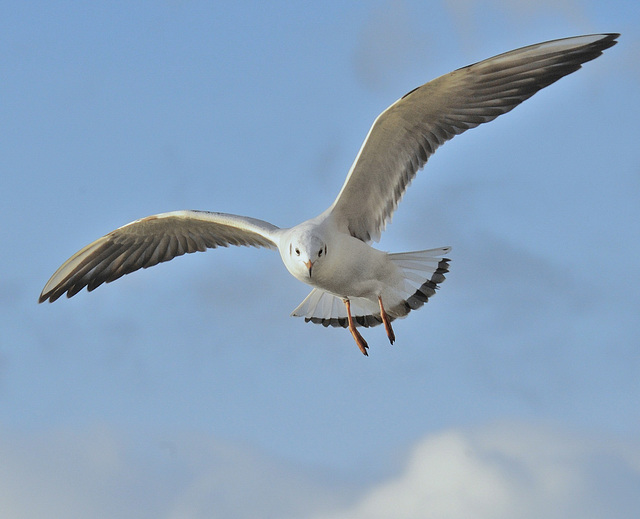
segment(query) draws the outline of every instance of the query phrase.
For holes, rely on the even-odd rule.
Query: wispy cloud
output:
[[[425,57],[421,51],[428,47],[428,37],[415,26],[409,7],[402,0],[395,0],[381,5],[371,10],[359,33],[358,42],[354,50],[353,59],[354,71],[357,79],[368,88],[374,90],[383,90],[389,85],[394,83],[394,77],[408,70],[420,57],[421,68],[425,66]]]
[[[543,0],[536,2],[525,0],[449,0],[444,3],[454,21],[454,25],[458,32],[457,38],[461,41],[470,49],[474,48],[473,41],[478,42],[485,34],[487,30],[494,32],[496,28],[485,22],[490,18],[504,18],[505,25],[504,29],[508,35],[509,30],[516,31],[531,27],[540,28],[539,24],[541,20],[548,20],[547,27],[551,27],[556,23],[567,23],[588,30],[593,25],[585,12],[583,4],[575,0]]]
[[[400,473],[362,491],[344,482],[344,477],[310,477],[308,471],[257,453],[245,446],[222,441],[210,435],[187,433],[124,436],[107,425],[79,431],[52,431],[28,435],[0,431],[0,500],[4,516],[16,519],[71,517],[167,518],[172,519],[280,517],[326,519],[425,518],[499,518],[520,519],[577,517],[595,519],[635,517],[640,505],[640,443],[577,435],[549,426],[503,423],[475,429],[458,428],[427,435],[413,447]]]
[[[171,435],[144,434],[134,438],[107,426],[97,426],[89,429],[48,431],[37,434],[17,434],[0,430],[0,490],[1,516],[14,519],[56,518],[71,517],[156,519],[282,517],[304,516],[306,509],[325,510],[346,502],[332,486],[313,483],[305,472],[290,465],[281,464],[244,446],[234,445],[209,436],[187,433]]]

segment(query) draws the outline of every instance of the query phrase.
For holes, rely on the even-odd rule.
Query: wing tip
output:
[[[66,291],[68,299],[73,295],[68,288],[57,286],[47,291],[45,286],[38,299],[38,304],[46,302],[52,303],[59,299]]]
[[[38,299],[38,305],[48,300],[51,303],[60,297],[60,294],[56,295],[55,292],[55,287],[49,289],[49,281],[43,289]]]

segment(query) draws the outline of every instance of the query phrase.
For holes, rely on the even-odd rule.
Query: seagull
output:
[[[423,306],[435,292],[449,270],[448,247],[401,253],[389,253],[373,248],[370,244],[379,239],[409,184],[439,146],[453,137],[508,112],[543,88],[580,68],[582,64],[600,56],[604,50],[616,44],[618,33],[579,36],[549,41],[513,50],[453,71],[412,90],[390,106],[375,119],[336,199],[324,213],[290,228],[281,228],[256,218],[216,212],[184,210],[152,215],[127,224],[90,243],[62,264],[45,285],[38,300],[53,302],[65,293],[69,298],[87,286],[88,291],[142,268],[147,268],[185,254],[228,245],[263,247],[278,250],[285,267],[297,279],[313,287],[310,293],[292,313],[308,322],[330,326],[348,328],[361,352],[367,356],[368,345],[357,328],[383,325],[390,343],[396,341],[392,322]]]

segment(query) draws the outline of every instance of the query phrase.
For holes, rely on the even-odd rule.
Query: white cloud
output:
[[[583,519],[635,517],[640,506],[640,444],[626,445],[581,437],[538,426],[503,424],[476,431],[451,430],[425,438],[414,449],[404,470],[398,476],[371,489],[353,506],[337,513],[316,516],[316,519],[436,518],[461,519],[466,518],[519,519],[579,517]]]

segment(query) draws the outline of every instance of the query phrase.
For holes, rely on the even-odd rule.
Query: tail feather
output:
[[[395,301],[385,304],[385,308],[391,320],[404,317],[411,311],[421,307],[434,295],[438,285],[444,281],[445,275],[449,270],[449,259],[443,256],[452,250],[449,247],[428,250],[389,254],[389,258],[401,271],[404,282],[403,286],[390,288],[389,294],[394,294]],[[306,322],[344,328],[348,326],[346,308],[341,297],[315,288],[290,315],[304,317]],[[358,326],[373,327],[382,323],[378,302],[358,297],[349,299],[353,318]]]
[[[435,293],[439,284],[445,280],[445,275],[449,270],[450,259],[443,256],[451,250],[450,246],[438,249],[406,253],[390,254],[390,258],[403,272],[406,288],[413,291],[410,296],[391,308],[388,312],[391,317],[398,318],[404,317],[412,310],[416,310],[425,304]]]

